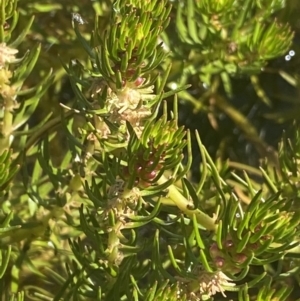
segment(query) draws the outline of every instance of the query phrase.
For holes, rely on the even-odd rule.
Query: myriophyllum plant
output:
[[[226,166],[217,167],[202,143],[197,132],[195,136],[202,159],[200,180],[195,183],[189,180],[192,161],[190,132],[178,125],[177,93],[189,87],[185,86],[169,91],[165,88],[171,68],[167,63],[169,54],[161,38],[169,23],[172,10],[169,0],[118,0],[112,4],[107,29],[99,28],[97,17],[89,41],[82,32],[85,23],[79,14],[74,14],[72,20],[75,33],[87,55],[87,62],[71,58],[69,65],[62,61],[75,95],[74,103],[62,104],[61,124],[66,140],[66,154],[57,166],[52,163],[49,147],[57,122],[57,117],[46,122],[23,148],[14,162],[21,164],[20,156],[31,150],[37,158],[30,168],[23,168],[23,183],[27,190],[26,195],[30,197],[29,210],[38,216],[29,240],[26,230],[13,239],[14,224],[19,229],[18,221],[10,224],[11,215],[5,216],[2,226],[5,230],[0,240],[11,246],[18,245],[21,250],[18,260],[12,262],[11,275],[20,275],[20,267],[25,259],[33,272],[41,278],[41,287],[23,284],[29,300],[137,300],[223,300],[227,297],[236,300],[250,300],[249,292],[259,300],[286,300],[293,288],[287,285],[290,273],[298,272],[297,268],[283,266],[285,256],[296,252],[299,234],[299,220],[292,191],[289,196],[273,189],[275,181],[282,182],[288,171],[288,160],[283,160],[285,167],[277,174],[270,176],[262,169],[261,183],[266,182],[262,190],[245,172],[244,179],[233,173],[230,177]],[[41,272],[35,267],[40,265],[35,254],[25,255],[29,249],[37,243],[37,234],[47,241],[44,250],[52,246],[61,262],[54,261]],[[215,28],[227,6],[236,1],[188,1],[187,12],[191,15],[192,3],[208,15],[216,13]],[[233,179],[250,199],[248,203],[241,201],[228,182]],[[183,27],[177,29],[186,43],[196,45],[196,35],[188,40]],[[1,269],[3,276],[8,265],[9,254],[7,250],[3,253],[7,263]],[[14,282],[7,291],[16,293],[20,288]],[[0,159],[4,169],[8,163],[5,152]],[[61,248],[67,249],[67,256],[58,255]],[[179,21],[183,9],[181,5],[176,15]],[[60,289],[48,289],[50,281]],[[12,58],[16,52],[8,48]],[[276,268],[271,264],[283,261]],[[186,22],[193,28],[192,19]],[[27,137],[27,131],[18,134]]]
[[[238,281],[244,281],[248,287],[260,285],[264,279],[270,280],[263,271],[252,278],[252,265],[264,265],[279,260],[287,249],[294,247],[293,242],[299,220],[290,209],[291,204],[277,193],[266,198],[261,191],[248,189],[253,199],[248,207],[244,207],[222,178],[198,137],[199,150],[203,156],[202,177],[199,184],[195,186],[187,180],[191,159],[191,143],[189,133],[177,125],[178,115],[175,96],[173,109],[168,117],[167,107],[163,100],[179,91],[163,92],[170,67],[164,64],[167,54],[162,43],[157,40],[168,24],[171,7],[167,1],[116,1],[112,6],[111,25],[103,34],[96,24],[89,43],[80,35],[80,24],[74,22],[74,28],[89,57],[91,67],[87,68],[75,61],[65,66],[77,97],[77,104],[69,109],[84,119],[76,134],[69,133],[70,141],[77,141],[73,155],[80,171],[76,177],[80,194],[78,201],[83,202],[80,211],[80,228],[86,235],[85,239],[71,242],[71,247],[79,264],[73,273],[80,278],[82,294],[110,300],[139,300],[157,300],[166,293],[170,300],[203,300],[211,298],[220,292],[225,297],[225,291],[242,290],[246,296],[245,286],[237,287]],[[207,184],[216,195],[211,199],[214,206],[208,205],[202,197],[202,190]],[[164,69],[160,76],[153,72],[161,63]],[[187,150],[187,164],[182,164],[184,150]],[[161,104],[163,108],[161,118],[156,119]],[[290,291],[285,288],[279,292],[287,295]],[[77,127],[75,118],[72,127]]]

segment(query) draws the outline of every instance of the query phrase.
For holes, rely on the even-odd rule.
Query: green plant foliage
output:
[[[193,70],[196,72],[202,72],[207,75],[226,73],[233,74],[240,73],[259,72],[268,60],[283,54],[289,49],[293,37],[293,33],[287,24],[280,25],[271,17],[274,12],[282,8],[283,1],[267,1],[270,3],[262,3],[259,1],[245,1],[244,3],[236,1],[197,1],[189,0],[187,6],[179,1],[178,5],[176,23],[178,30],[179,37],[189,50],[194,68],[201,65],[201,68]],[[207,83],[210,83],[209,77]]]
[[[137,301],[268,300],[297,301],[300,286],[299,257],[300,218],[299,211],[299,123],[296,117],[288,118],[279,113],[281,120],[293,120],[287,127],[278,148],[273,150],[248,117],[232,103],[238,78],[247,79],[261,100],[260,104],[270,108],[275,100],[262,88],[259,76],[272,60],[283,56],[291,47],[294,37],[293,25],[286,22],[278,13],[287,9],[285,1],[273,0],[206,0],[168,1],[146,0],[86,1],[76,4],[72,1],[7,1],[1,1],[0,36],[0,101],[1,105],[0,146],[0,301],[66,300],[83,301],[96,300]],[[225,156],[220,146],[214,156],[200,133],[180,124],[189,102],[193,105],[194,113],[209,119],[215,130],[219,129],[215,111],[224,113],[255,147],[261,160],[260,164],[247,165],[238,156]],[[281,70],[278,74],[297,87],[298,76]],[[214,138],[214,132],[207,128],[202,129]]]
[[[274,14],[284,7],[284,1],[230,1],[190,1],[175,1],[175,9],[176,18],[164,35],[164,41],[173,52],[172,56],[176,62],[170,87],[181,85],[187,82],[194,82],[193,89],[203,91],[198,97],[184,91],[178,95],[192,104],[197,111],[210,112],[210,122],[212,127],[218,127],[218,119],[215,115],[220,111],[225,113],[254,146],[261,156],[274,157],[272,152],[268,151],[269,147],[265,142],[261,140],[256,128],[247,117],[230,102],[233,97],[232,79],[250,77],[259,100],[271,107],[272,103],[261,87],[257,74],[263,71],[268,61],[286,53],[290,48],[294,34],[290,26],[286,23],[282,23],[274,18]],[[239,101],[239,107],[244,108],[245,104]]]

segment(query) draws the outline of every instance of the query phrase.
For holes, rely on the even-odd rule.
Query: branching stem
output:
[[[197,220],[199,224],[208,230],[216,230],[217,226],[214,218],[212,218],[200,210],[199,209],[193,210],[189,209],[190,203],[178,190],[175,185],[171,185],[168,189],[168,196],[166,196],[174,202],[174,203],[183,213],[192,218],[193,215],[195,215]],[[164,184],[167,180],[163,175],[158,181],[159,184]]]

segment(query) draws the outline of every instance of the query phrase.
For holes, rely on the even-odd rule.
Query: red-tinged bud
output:
[[[146,167],[152,167],[154,163],[154,161],[150,160],[152,161],[149,161],[147,162]]]
[[[210,250],[210,254],[212,258],[215,258],[221,255],[222,253],[220,249],[218,248],[217,243],[213,243],[211,246],[209,252]]]
[[[129,78],[133,76],[136,70],[132,69],[128,69],[126,72],[126,76],[125,74],[126,78]]]
[[[138,87],[142,85],[144,83],[145,79],[146,78],[138,77],[134,83],[136,87]]]
[[[230,240],[225,240],[224,244],[225,248],[232,248],[234,244],[232,240],[228,239]]]
[[[214,261],[216,266],[219,268],[222,268],[223,267],[225,263],[225,259],[223,257],[217,256],[219,257],[216,257]]]
[[[235,262],[239,263],[240,264],[244,263],[247,259],[248,257],[243,253],[237,253],[234,257]]]
[[[155,178],[157,174],[156,171],[151,171],[153,172],[148,173],[146,177],[144,177],[148,179],[146,180],[150,180],[150,181],[154,179]]]
[[[259,248],[259,244],[258,243],[255,243],[247,245],[247,249],[253,251],[257,250]]]

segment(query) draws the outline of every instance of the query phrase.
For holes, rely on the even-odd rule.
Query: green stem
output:
[[[173,201],[174,204],[185,214],[191,218],[195,215],[197,220],[199,224],[208,230],[212,230],[215,231],[217,227],[215,223],[215,219],[202,212],[202,211],[198,209],[194,210],[189,209],[190,203],[178,190],[175,185],[171,185],[168,189],[168,193],[167,198]],[[158,181],[158,184],[164,184],[167,180],[163,175]]]
[[[108,245],[107,250],[108,260],[113,266],[116,261],[119,254],[119,248],[120,240],[118,237],[117,233],[119,230],[121,226],[121,222],[117,222],[117,223],[111,230],[108,235]]]
[[[13,106],[12,104],[13,100],[11,99],[5,99],[4,103],[5,103],[3,120],[2,125],[1,131],[0,146],[1,153],[3,150],[8,149],[10,146],[10,137],[12,130],[13,119],[13,115],[11,111]]]

